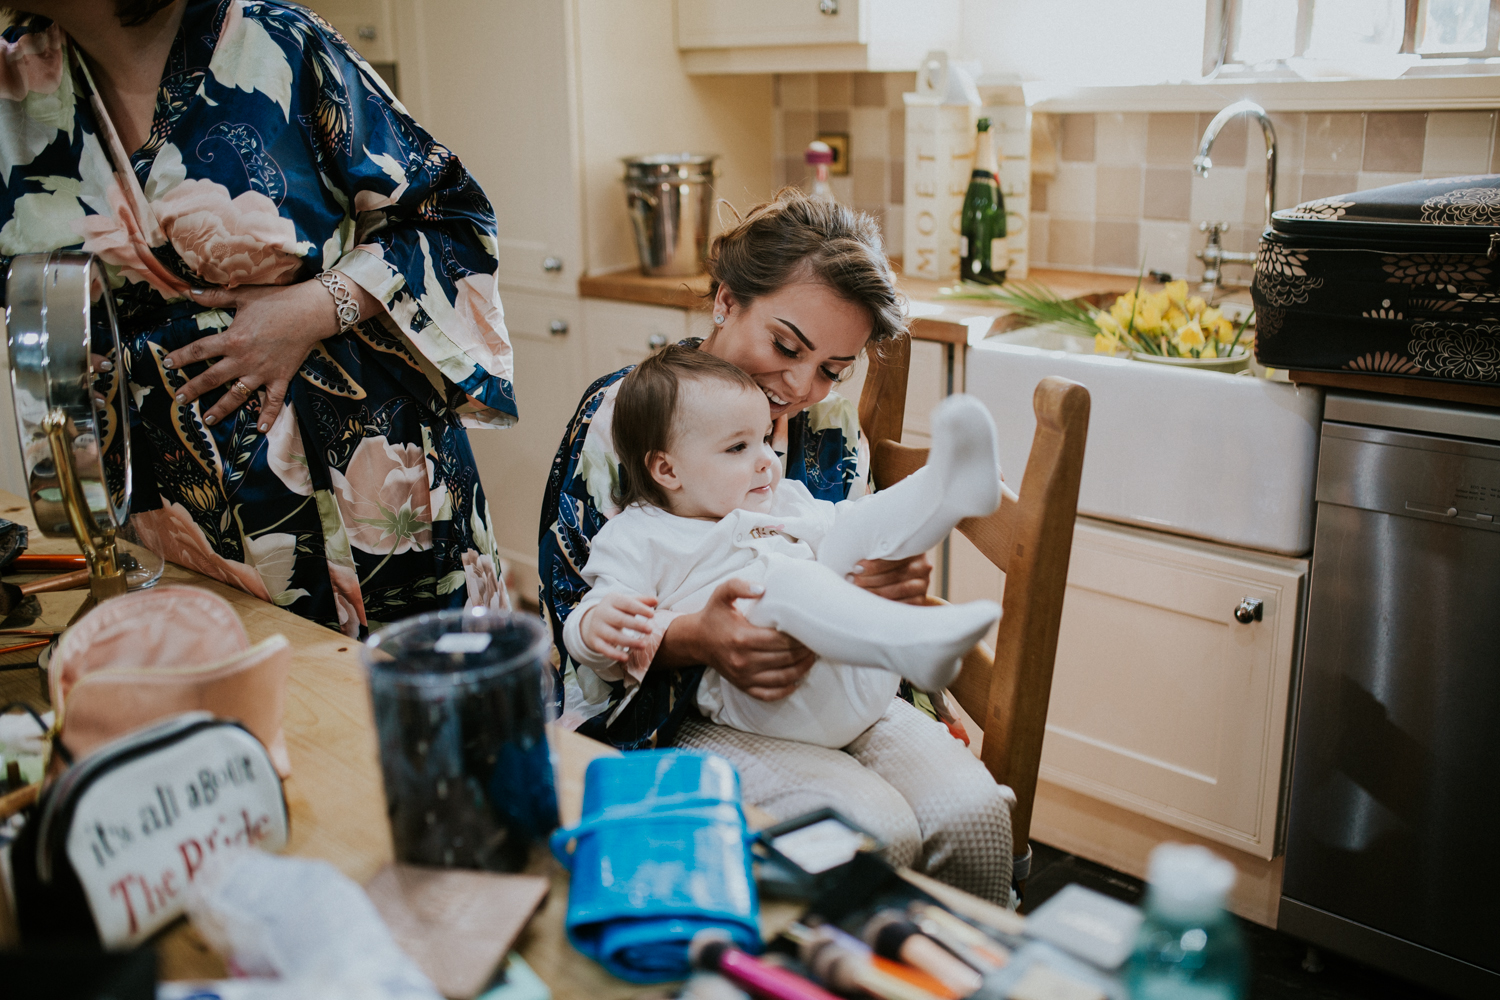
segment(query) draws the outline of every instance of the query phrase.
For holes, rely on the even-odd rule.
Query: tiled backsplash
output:
[[[1197,280],[1203,268],[1193,255],[1204,246],[1201,222],[1229,222],[1223,245],[1230,250],[1253,250],[1264,222],[1264,149],[1258,126],[1241,117],[1219,135],[1211,154],[1214,166],[1207,178],[1194,176],[1191,165],[1199,139],[1213,115],[1186,113],[1063,114],[1053,121],[1058,165],[1055,177],[1033,175],[1030,238],[1031,265],[1135,272],[1141,265]],[[1278,141],[1277,208],[1307,200],[1425,177],[1500,172],[1497,111],[1424,112],[1272,113]],[[835,197],[880,219],[889,247],[900,253],[902,233],[905,110],[901,95],[916,88],[914,73],[779,74],[774,81],[775,183],[811,187],[803,150],[821,132],[844,132],[850,135],[850,174],[831,178]],[[1241,281],[1246,275],[1231,264],[1226,278]]]
[[[1253,250],[1264,222],[1265,163],[1260,128],[1243,117],[1228,124],[1211,151],[1213,168],[1206,179],[1194,176],[1191,163],[1211,115],[1186,113],[1063,115],[1055,128],[1058,162],[1055,177],[1033,176],[1031,247],[1033,264],[1134,271],[1142,265],[1197,280],[1203,268],[1193,255],[1206,241],[1197,228],[1203,222],[1230,222],[1223,244],[1230,250]],[[1421,178],[1500,171],[1495,111],[1271,114],[1278,142],[1277,209],[1307,200]],[[1230,264],[1225,277],[1242,281],[1244,270]]]
[[[822,73],[818,74],[778,74],[774,80],[775,183],[778,187],[788,184],[811,188],[811,171],[802,157],[807,146],[820,133],[845,133],[849,135],[849,174],[829,178],[836,199],[871,214],[881,222],[887,247],[899,254],[902,243],[902,209],[904,188],[905,116],[902,94],[915,90],[915,73]]]

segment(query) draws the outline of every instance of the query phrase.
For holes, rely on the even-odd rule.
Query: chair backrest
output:
[[[1012,814],[1012,837],[1018,857],[1026,854],[1067,577],[1090,408],[1090,395],[1083,385],[1055,376],[1039,382],[1033,400],[1037,424],[1019,496],[1005,488],[1000,508],[988,516],[963,520],[958,529],[1005,574],[1001,617],[993,656],[981,644],[966,656],[963,670],[949,691],[983,729],[982,760],[996,780],[1013,788],[1019,800]],[[872,475],[877,488],[886,488],[925,464],[928,450],[899,445],[900,417],[892,421],[893,382],[900,381],[900,403],[904,408],[906,353],[892,351],[899,365],[886,363],[889,356],[872,359],[860,405],[862,422],[868,412],[875,420],[865,425],[886,436],[867,435],[872,444]],[[893,423],[896,437],[888,436]]]

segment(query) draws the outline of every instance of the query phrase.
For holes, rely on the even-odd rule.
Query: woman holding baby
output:
[[[758,584],[732,578],[716,588],[701,609],[687,613],[661,609],[640,618],[640,635],[624,661],[574,658],[563,640],[569,617],[591,590],[583,575],[593,539],[621,509],[620,461],[612,422],[625,369],[602,377],[587,390],[556,457],[543,510],[540,555],[542,602],[558,648],[557,687],[564,724],[625,749],[671,745],[717,753],[735,763],[746,799],[781,820],[830,805],[886,842],[887,856],[1001,904],[1010,898],[1011,846],[1007,794],[948,729],[899,696],[853,741],[836,748],[749,732],[712,722],[716,685],[771,705],[797,691],[818,658],[788,634],[751,624],[735,603],[760,596]],[[770,421],[762,443],[778,474],[810,500],[836,502],[866,493],[869,457],[853,403],[832,390],[865,349],[904,333],[903,305],[873,220],[839,205],[813,201],[793,192],[757,208],[715,240],[709,258],[713,329],[696,347],[742,370],[765,396]],[[895,602],[925,595],[931,566],[923,556],[861,561],[847,576],[861,588]]]

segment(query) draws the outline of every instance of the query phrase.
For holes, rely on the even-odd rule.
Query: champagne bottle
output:
[[[988,284],[1003,284],[1009,260],[1006,238],[1006,213],[999,183],[999,173],[989,118],[980,118],[977,124],[978,135],[974,166],[961,211],[960,276],[962,280]]]

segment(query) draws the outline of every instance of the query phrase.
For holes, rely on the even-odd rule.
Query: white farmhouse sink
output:
[[[986,403],[998,425],[1002,465],[1012,489],[1019,486],[1035,427],[1032,398],[1037,382],[1053,374],[1081,382],[1090,390],[1092,405],[1078,510],[1080,514],[1288,555],[1301,555],[1311,550],[1317,453],[1324,398],[1320,389],[1252,377],[1195,371],[1093,354],[1088,340],[1036,326],[982,340],[968,352],[966,390]]]

